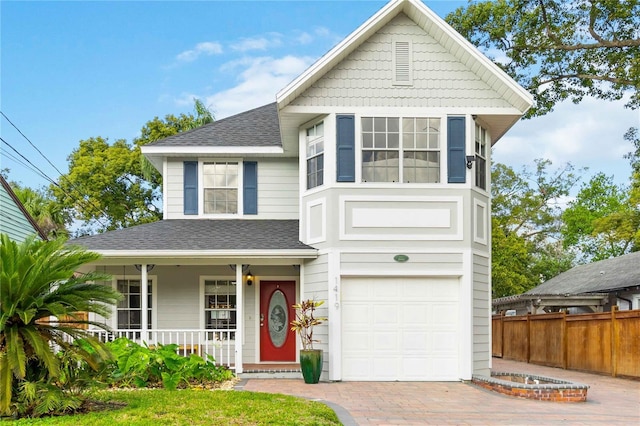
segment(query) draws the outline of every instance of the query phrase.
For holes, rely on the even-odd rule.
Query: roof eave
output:
[[[279,111],[284,108],[347,55],[354,50],[372,34],[388,22],[400,12],[404,12],[408,15],[412,15],[414,10],[422,14],[427,18],[421,26],[427,32],[426,23],[431,22],[441,29],[445,35],[452,39],[466,51],[481,65],[493,73],[509,92],[516,98],[515,103],[511,96],[503,95],[523,115],[533,104],[533,96],[522,87],[505,72],[483,54],[473,45],[419,0],[393,0],[386,5],[294,80],[276,95],[276,99]]]
[[[183,258],[193,259],[230,258],[252,259],[295,258],[313,259],[318,257],[318,251],[315,249],[296,249],[274,250],[110,250],[88,249],[91,251],[100,254],[104,259],[113,258],[144,258],[167,259],[185,259]]]

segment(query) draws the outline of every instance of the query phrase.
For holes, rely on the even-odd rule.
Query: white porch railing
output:
[[[178,344],[178,354],[185,356],[196,354],[206,359],[206,355],[211,355],[215,361],[216,365],[223,365],[235,371],[235,330],[202,329],[158,330],[154,329],[144,330],[106,330],[86,330],[103,342],[109,342],[121,337],[127,338],[141,345],[145,344],[151,347],[157,345]]]

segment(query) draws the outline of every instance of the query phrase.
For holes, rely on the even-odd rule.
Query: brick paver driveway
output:
[[[371,425],[467,424],[478,425],[548,425],[552,424],[573,425],[640,425],[640,381],[629,380],[495,359],[493,369],[497,371],[529,373],[574,381],[589,385],[588,400],[584,403],[560,403],[519,399],[502,395],[478,388],[471,384],[452,382],[342,382],[307,385],[301,380],[275,379],[249,379],[243,386],[244,390],[287,394],[325,401],[335,408],[344,424]]]

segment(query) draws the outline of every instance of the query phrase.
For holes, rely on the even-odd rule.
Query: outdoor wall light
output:
[[[473,165],[473,161],[474,163],[476,160],[476,156],[474,155],[467,155],[466,158],[466,167],[469,169],[471,169]]]
[[[254,278],[250,271],[249,271],[246,276],[246,282],[248,286],[251,286],[253,283]]]

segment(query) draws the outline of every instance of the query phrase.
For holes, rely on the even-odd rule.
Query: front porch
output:
[[[112,275],[112,280],[103,283],[119,290],[124,298],[119,302],[110,318],[89,318],[108,326],[108,331],[93,326],[89,331],[102,341],[112,341],[122,336],[146,346],[177,344],[179,354],[186,356],[196,354],[206,359],[211,356],[216,364],[228,367],[237,374],[245,373],[247,364],[253,374],[285,369],[290,373],[300,372],[297,363],[297,338],[288,326],[294,312],[289,307],[301,298],[301,272],[305,269],[299,258],[286,260],[264,259],[259,263],[217,264],[210,260],[205,264],[192,259],[179,265],[160,264],[159,259],[155,259],[156,264],[148,263],[112,265],[93,265],[96,270]],[[272,341],[279,338],[273,334],[274,327],[278,328],[286,345]],[[278,295],[274,301],[283,307],[274,316],[272,300],[274,293]],[[287,353],[281,351],[286,347]]]

